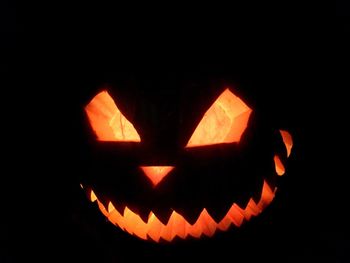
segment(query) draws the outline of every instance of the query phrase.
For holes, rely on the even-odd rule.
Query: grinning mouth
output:
[[[232,226],[240,227],[245,220],[249,221],[251,217],[259,214],[270,204],[274,197],[277,188],[272,189],[264,179],[260,200],[256,203],[251,197],[245,208],[242,208],[234,202],[220,222],[216,222],[207,211],[204,207],[194,224],[191,225],[183,216],[174,210],[173,211],[167,223],[163,224],[151,210],[146,223],[137,213],[135,213],[126,206],[122,215],[109,200],[107,208],[106,208],[91,189],[90,200],[97,203],[100,210],[108,219],[112,223],[130,234],[145,240],[151,240],[158,242],[162,239],[170,242],[176,237],[184,239],[190,236],[197,238],[203,235],[210,237],[214,235],[217,230],[225,231]]]
[[[97,202],[99,209],[109,221],[123,230],[144,240],[152,240],[156,242],[163,240],[170,242],[176,237],[184,239],[190,236],[195,238],[199,238],[203,235],[210,237],[214,235],[217,230],[221,231],[225,231],[231,227],[240,227],[244,221],[248,221],[254,216],[258,215],[271,203],[274,198],[277,187],[271,188],[265,180],[264,180],[261,192],[260,200],[256,203],[251,196],[245,208],[242,208],[234,202],[223,218],[217,223],[208,212],[206,208],[203,208],[194,224],[190,224],[181,214],[174,210],[170,216],[167,223],[163,224],[151,210],[146,223],[139,215],[126,206],[122,214],[117,210],[111,201],[107,202],[107,207],[100,201],[92,189],[89,193],[89,197],[92,202]],[[293,144],[292,136],[286,131],[280,129],[280,133],[287,152],[287,158],[289,157]],[[285,172],[285,168],[279,156],[274,154],[275,171],[278,176],[282,176]],[[154,184],[158,183],[151,180]]]

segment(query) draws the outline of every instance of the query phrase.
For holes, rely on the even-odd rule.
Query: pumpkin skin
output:
[[[277,180],[285,172],[286,159],[290,154],[293,141],[290,134],[285,130],[277,129],[264,119],[250,102],[245,100],[234,84],[220,83],[215,87],[202,90],[195,89],[186,93],[177,94],[168,108],[166,96],[152,96],[152,91],[148,94],[131,92],[132,97],[125,96],[128,92],[119,92],[122,85],[110,84],[101,86],[90,94],[82,108],[82,118],[84,122],[86,147],[83,151],[86,170],[81,178],[81,185],[90,200],[94,202],[109,221],[129,233],[145,240],[162,241],[172,241],[177,238],[185,239],[192,237],[212,236],[218,231],[226,231],[231,227],[239,227],[246,221],[259,214],[268,206],[275,196]],[[246,124],[237,137],[231,141],[207,139],[196,144],[189,145],[202,123],[203,115],[214,114],[209,111],[225,93],[232,98],[238,98],[247,109]],[[108,101],[118,107],[119,117],[131,133],[118,137],[117,133],[102,134],[107,129],[99,124],[94,124],[93,117],[106,112],[106,106],[100,101]],[[105,98],[95,103],[101,96]],[[203,126],[205,131],[211,128]],[[239,126],[233,126],[234,131]]]

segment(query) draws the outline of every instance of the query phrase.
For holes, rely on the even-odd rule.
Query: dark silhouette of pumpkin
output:
[[[118,95],[118,88],[111,83],[100,87],[92,97],[88,99],[82,111],[82,115],[85,121],[87,147],[85,150],[86,170],[81,179],[81,186],[86,192],[89,199],[97,204],[100,210],[110,222],[127,232],[140,238],[158,242],[162,240],[171,241],[177,237],[183,239],[190,237],[199,238],[203,236],[212,237],[217,231],[227,231],[231,226],[240,227],[242,223],[261,213],[271,202],[275,195],[277,178],[285,173],[285,164],[293,145],[292,137],[288,131],[270,128],[249,103],[244,103],[244,97],[235,93],[237,89],[227,85],[222,85],[205,96],[205,91],[187,96],[182,93],[176,113],[165,115],[166,111],[158,113],[144,111],[141,107],[153,107],[145,104],[138,105],[139,97],[130,105]],[[203,103],[194,104],[195,96],[201,99]],[[164,108],[167,97],[160,102]]]

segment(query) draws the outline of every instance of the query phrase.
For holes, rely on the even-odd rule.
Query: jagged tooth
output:
[[[256,216],[261,213],[262,210],[258,207],[254,200],[251,198],[248,203],[245,209],[246,213],[248,213],[252,216]]]
[[[276,188],[275,187],[274,192],[269,185],[266,181],[267,180],[264,180],[263,187],[261,193],[261,197],[259,202],[258,205],[261,209],[263,209],[272,202],[273,199],[275,195]]]
[[[124,210],[123,216],[124,220],[124,228],[128,233],[132,235],[133,233],[134,225],[135,225],[133,221],[132,220],[132,211],[126,206]]]
[[[115,211],[115,208],[112,203],[111,201],[108,202],[107,210],[110,214],[114,209]]]
[[[104,216],[108,217],[109,215],[108,211],[107,210],[103,204],[97,199],[97,203],[100,210],[104,215]]]
[[[245,220],[250,221],[250,220],[252,216],[252,215],[249,210],[248,212],[246,209],[241,209],[240,212],[244,216]]]
[[[176,213],[177,212],[173,211],[169,219],[168,224],[169,225],[171,226],[169,232],[170,230],[170,236],[172,241],[174,239],[177,233],[176,217]]]
[[[91,188],[90,194],[90,198],[91,202],[93,202],[97,200],[97,198],[93,190]]]
[[[257,205],[252,198],[251,198],[247,204],[244,210],[243,211],[245,219],[248,221],[250,220],[252,216],[257,216],[261,211]]]
[[[242,210],[243,210],[245,209],[242,209],[246,207],[248,203],[250,198],[251,198],[250,194],[246,196],[247,197],[242,198],[239,200],[235,200],[235,203],[234,204],[239,208]]]
[[[186,230],[187,234],[191,235],[192,237],[199,238],[202,234],[203,233],[202,229],[201,224],[198,220],[197,218],[197,220],[193,225],[187,224],[186,226]]]
[[[265,180],[264,179],[263,189],[262,193],[266,192],[268,194],[274,195],[275,192],[277,188],[275,186],[273,190],[272,189],[268,182]]]
[[[115,225],[119,226],[122,230],[124,230],[125,220],[123,216],[118,212],[119,211],[115,209],[110,212],[108,217],[109,221]]]
[[[162,227],[164,226],[154,214],[155,213],[151,212],[150,213],[148,220],[148,230],[147,232],[148,236],[152,238],[155,242],[159,242],[161,234]]]
[[[241,214],[244,218],[245,220],[249,221],[251,217],[250,215],[246,213],[244,209],[241,208],[238,204],[234,203],[233,205],[238,212],[238,214]]]
[[[146,240],[147,238],[148,226],[140,217],[140,216],[134,213],[133,214],[133,220],[135,221],[134,234],[140,238]]]
[[[173,220],[171,220],[171,215],[168,221],[166,225],[165,223],[163,227],[162,227],[160,236],[165,240],[170,242],[173,238],[172,232],[173,224]]]
[[[240,227],[243,222],[244,218],[245,218],[244,214],[245,214],[243,209],[242,209],[235,203],[234,203],[228,213],[228,215],[230,218],[232,222],[235,226]]]
[[[109,200],[105,198],[102,197],[100,198],[97,193],[97,199],[102,205],[103,203],[103,205],[107,212],[108,212],[108,208]]]
[[[167,225],[163,225],[161,231],[160,235],[163,239],[167,241],[171,241],[177,236],[183,239],[185,239],[188,234],[186,230],[187,230],[187,226],[188,224],[186,220],[179,214],[175,211],[173,211],[170,217]]]
[[[213,236],[216,230],[217,226],[216,222],[214,221],[205,208],[204,208],[202,212],[199,217],[198,221],[199,221],[202,227],[202,230],[204,234],[210,237]]]
[[[173,226],[173,235],[175,235],[183,239],[185,239],[187,235],[186,232],[186,223],[187,223],[185,219],[179,214],[174,211],[172,215],[174,219]]]
[[[232,222],[228,215],[226,215],[219,223],[217,226],[218,228],[219,229],[223,231],[225,231],[229,228],[232,223]]]
[[[140,217],[127,207],[125,207],[124,214],[124,219],[125,219],[124,223],[124,227],[126,231],[139,237],[146,240],[147,238],[147,230],[148,232],[147,226],[142,220]]]

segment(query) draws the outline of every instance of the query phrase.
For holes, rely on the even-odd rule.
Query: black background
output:
[[[4,130],[4,162],[2,195],[3,206],[1,232],[2,245],[0,256],[1,262],[19,262],[28,261],[125,262],[136,260],[163,261],[173,259],[184,262],[188,259],[210,261],[238,260],[272,262],[325,259],[330,262],[346,262],[349,258],[349,239],[345,228],[348,198],[343,155],[336,146],[345,147],[346,131],[342,124],[347,122],[341,115],[346,105],[337,87],[346,86],[341,73],[346,73],[346,54],[345,47],[349,30],[345,18],[339,18],[335,28],[327,22],[319,22],[308,16],[293,20],[273,19],[269,22],[225,19],[214,25],[215,17],[231,18],[225,15],[205,16],[203,23],[191,17],[191,25],[178,17],[168,24],[162,24],[169,13],[163,11],[161,19],[142,17],[135,13],[125,18],[120,10],[114,14],[95,11],[88,14],[79,9],[49,6],[44,15],[37,11],[28,14],[25,7],[19,8],[16,14],[14,4],[8,3],[9,9],[21,19],[8,25],[2,33],[6,40],[2,45],[4,57],[2,64],[4,93],[2,99]],[[151,79],[155,82],[179,75],[212,75],[237,76],[249,84],[250,91],[275,114],[276,122],[290,129],[295,137],[295,147],[285,179],[273,204],[260,216],[237,231],[221,234],[212,239],[158,245],[141,241],[125,234],[106,222],[96,209],[87,202],[79,187],[77,159],[78,150],[75,143],[80,136],[72,113],[79,109],[79,98],[85,94],[85,86],[91,87],[113,72]],[[174,86],[144,89],[146,94],[162,94],[166,88],[171,95]]]

